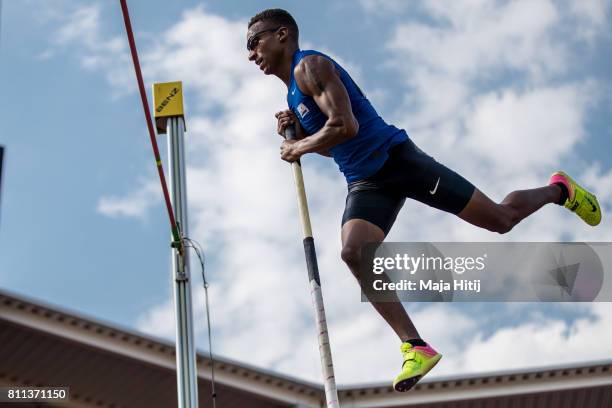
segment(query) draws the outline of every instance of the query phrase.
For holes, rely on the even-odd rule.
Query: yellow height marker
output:
[[[183,93],[181,80],[176,82],[156,83],[153,86],[153,95],[155,111],[154,114],[158,134],[165,134],[167,118],[172,117],[182,117],[184,120]]]

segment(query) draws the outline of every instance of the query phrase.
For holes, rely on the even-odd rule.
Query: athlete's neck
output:
[[[291,78],[291,70],[293,59],[294,53],[299,49],[296,45],[291,47],[287,48],[285,56],[284,56],[282,65],[279,68],[278,72],[274,74],[284,82],[289,89]]]

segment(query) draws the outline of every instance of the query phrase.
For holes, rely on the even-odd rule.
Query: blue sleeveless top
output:
[[[295,113],[307,136],[314,134],[323,127],[327,119],[316,104],[313,98],[302,93],[295,80],[293,71],[303,57],[310,55],[320,55],[330,60],[334,65],[347,91],[350,101],[353,114],[359,124],[359,131],[355,136],[331,148],[330,153],[349,183],[365,178],[374,174],[382,167],[388,156],[388,149],[408,139],[408,135],[404,130],[388,124],[381,118],[361,90],[345,70],[330,57],[317,51],[298,49],[293,56],[291,71],[291,77],[287,97],[288,106]]]

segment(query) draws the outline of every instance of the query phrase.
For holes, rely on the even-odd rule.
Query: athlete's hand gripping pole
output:
[[[303,235],[303,240],[312,298],[314,305],[317,325],[320,356],[321,360],[326,398],[328,408],[340,408],[334,374],[331,352],[319,275],[316,255],[313,237],[300,161],[299,160],[291,163],[295,180],[299,210],[301,220]],[[296,137],[295,128],[289,125],[285,130],[285,138],[293,141]]]

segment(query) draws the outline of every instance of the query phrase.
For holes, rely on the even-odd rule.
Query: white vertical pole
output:
[[[182,255],[177,248],[172,248],[172,259],[176,331],[176,352],[178,403],[179,408],[198,408],[196,360],[193,331],[192,302],[188,252],[184,249]],[[171,199],[176,219],[182,237],[188,236],[187,202],[186,191],[184,142],[184,119],[179,116],[169,117],[167,124],[169,166]]]

